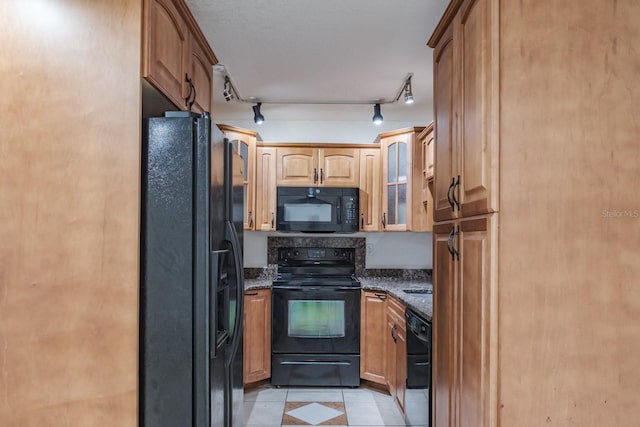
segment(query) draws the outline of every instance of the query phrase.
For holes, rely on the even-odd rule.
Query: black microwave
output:
[[[342,232],[346,233],[358,231],[358,219],[359,205],[358,200],[359,188],[318,187],[277,187],[277,230],[284,231],[311,232],[327,233],[332,232]]]

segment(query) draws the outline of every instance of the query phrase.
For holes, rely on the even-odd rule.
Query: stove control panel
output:
[[[332,263],[332,262],[341,261],[347,263],[354,263],[355,257],[355,248],[320,248],[316,247],[302,248],[279,248],[278,253],[278,262],[312,261]]]

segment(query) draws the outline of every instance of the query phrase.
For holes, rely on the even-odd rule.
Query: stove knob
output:
[[[338,250],[334,250],[334,256],[338,256],[340,253],[340,251]]]
[[[297,256],[299,255],[299,251],[297,250],[294,251],[294,256],[298,257]]]

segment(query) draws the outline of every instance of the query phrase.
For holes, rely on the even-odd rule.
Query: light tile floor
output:
[[[322,388],[273,388],[269,385],[263,385],[245,392],[244,401],[244,425],[253,427],[311,425],[352,426],[404,426],[404,419],[390,395],[373,389],[363,387],[357,388],[336,388],[332,387]]]

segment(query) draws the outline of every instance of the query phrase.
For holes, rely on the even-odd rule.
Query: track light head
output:
[[[374,124],[379,125],[384,122],[383,121],[383,117],[381,114],[381,106],[379,103],[374,105],[374,114],[372,120]]]
[[[225,76],[224,88],[223,93],[225,100],[228,102],[234,99],[234,94],[231,88],[230,80],[229,80],[228,76]]]
[[[261,104],[260,102],[258,103],[251,108],[253,108],[254,116],[254,123],[259,124],[263,123],[265,119],[264,118],[260,111]]]
[[[409,78],[406,83],[404,89],[404,100],[406,104],[411,104],[414,102],[411,85],[411,78]]]

